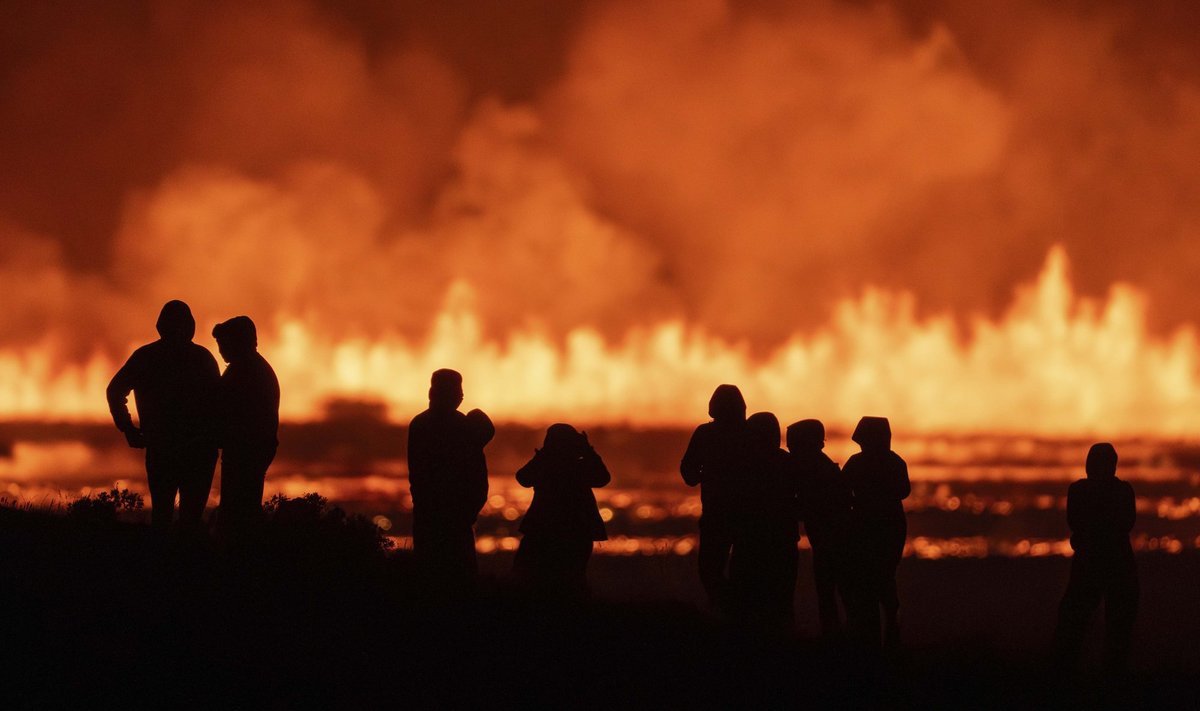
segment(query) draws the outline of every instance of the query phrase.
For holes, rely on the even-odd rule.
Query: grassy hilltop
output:
[[[501,575],[486,575],[475,595],[457,597],[431,593],[421,582],[406,551],[390,551],[375,527],[314,497],[272,502],[261,534],[252,545],[158,540],[144,524],[122,522],[117,510],[136,505],[113,498],[59,513],[0,506],[0,606],[7,619],[0,658],[7,708],[55,707],[81,703],[90,708],[197,707],[556,707],[777,707],[851,705],[918,707],[958,705],[1022,707],[1107,702],[1113,705],[1191,702],[1200,667],[1195,649],[1200,563],[1195,555],[1142,558],[1143,603],[1138,640],[1146,639],[1131,679],[1111,683],[1088,675],[1066,682],[1051,677],[1042,661],[1065,568],[1062,560],[906,561],[900,571],[907,647],[895,661],[863,667],[847,651],[801,636],[764,637],[738,631],[679,600],[618,594],[619,589],[655,562],[646,559],[594,558],[590,573],[597,596],[589,602],[551,602],[525,596]],[[691,558],[674,558],[658,575],[692,576]],[[803,589],[808,560],[801,560],[801,606],[812,602]]]

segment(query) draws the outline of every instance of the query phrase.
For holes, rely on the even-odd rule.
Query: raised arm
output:
[[[544,457],[540,449],[535,449],[535,453],[531,460],[519,469],[516,474],[517,481],[522,487],[531,488],[542,484],[544,476]]]
[[[611,480],[610,474],[600,455],[593,449],[589,447],[580,459],[580,467],[583,480],[590,488],[600,488],[606,486]]]

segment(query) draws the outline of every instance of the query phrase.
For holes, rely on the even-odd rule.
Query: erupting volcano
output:
[[[145,2],[119,10],[10,9],[4,24],[0,252],[7,307],[0,319],[0,418],[103,420],[102,386],[131,345],[145,341],[158,306],[172,297],[190,302],[202,328],[241,312],[253,316],[282,379],[286,418],[316,418],[329,398],[380,400],[401,421],[420,406],[428,373],[441,365],[459,368],[476,398],[502,420],[681,425],[695,420],[713,383],[739,382],[754,406],[848,425],[864,412],[888,413],[904,430],[1186,436],[1200,423],[1194,289],[1199,171],[1188,153],[1200,131],[1200,67],[1176,10],[1117,4],[1088,10],[1034,2],[971,9],[934,2],[781,4],[708,1],[673,3],[464,4],[444,13],[372,3],[275,2],[261,7]]]

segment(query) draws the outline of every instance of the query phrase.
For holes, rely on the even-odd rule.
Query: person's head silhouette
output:
[[[185,302],[178,300],[170,300],[162,308],[156,324],[156,328],[161,338],[166,341],[179,342],[190,342],[194,338],[195,330],[195,321],[189,307]]]
[[[876,417],[866,416],[861,418],[852,436],[852,440],[859,445],[865,451],[886,451],[891,449],[891,434],[889,420],[885,417]]]
[[[228,363],[235,363],[255,353],[257,349],[257,341],[256,328],[252,320],[246,316],[238,316],[218,324],[213,328],[212,335],[217,342],[219,351],[223,359]]]
[[[772,451],[779,449],[780,439],[780,424],[776,416],[770,412],[757,412],[746,419],[746,426],[749,439],[754,449],[760,451]]]
[[[557,423],[550,426],[547,430],[542,448],[546,453],[568,455],[575,454],[579,449],[583,435],[572,426],[564,423]]]
[[[809,451],[818,451],[823,449],[825,442],[825,431],[822,421],[815,419],[806,419],[794,423],[788,426],[786,435],[788,448],[790,452]]]
[[[708,411],[711,418],[716,422],[743,422],[746,418],[746,404],[741,392],[735,385],[723,384],[717,387],[710,399]]]
[[[456,410],[463,400],[462,375],[456,371],[449,369],[439,369],[432,374],[429,395],[430,408],[441,410]]]
[[[1118,456],[1114,446],[1110,443],[1103,442],[1094,444],[1090,448],[1086,460],[1085,471],[1088,479],[1110,479],[1115,478],[1118,460]]]

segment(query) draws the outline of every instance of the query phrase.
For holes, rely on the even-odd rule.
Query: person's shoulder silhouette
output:
[[[1071,484],[1068,490],[1068,523],[1072,532],[1071,545],[1076,550],[1090,553],[1128,546],[1128,537],[1136,517],[1136,504],[1133,486],[1116,476],[1118,458],[1115,448],[1109,443],[1097,443],[1090,448],[1085,465],[1086,477]]]
[[[858,507],[894,509],[901,512],[899,502],[908,497],[912,491],[906,462],[891,449],[891,430],[888,418],[868,416],[861,418],[851,438],[861,447],[861,451],[851,456],[842,470],[853,491],[855,504]]]
[[[195,331],[195,321],[187,304],[173,299],[163,306],[156,323],[159,339],[137,349],[110,381],[106,395],[115,424],[135,446],[193,438],[206,424],[208,400],[220,374],[215,358],[206,348],[193,342]],[[129,392],[135,393],[139,425],[134,425],[127,403]]]
[[[698,426],[694,431],[681,463],[681,474],[685,482],[690,486],[707,483],[720,484],[721,480],[734,476],[741,470],[745,445],[744,434],[746,423],[746,403],[739,389],[735,385],[723,384],[716,388],[710,400],[708,410],[711,420]]]
[[[214,326],[212,333],[228,366],[221,379],[221,409],[225,420],[223,444],[242,443],[263,446],[277,446],[278,416],[280,401],[280,386],[274,370],[257,349],[257,332],[253,321],[248,316],[238,316]]]

